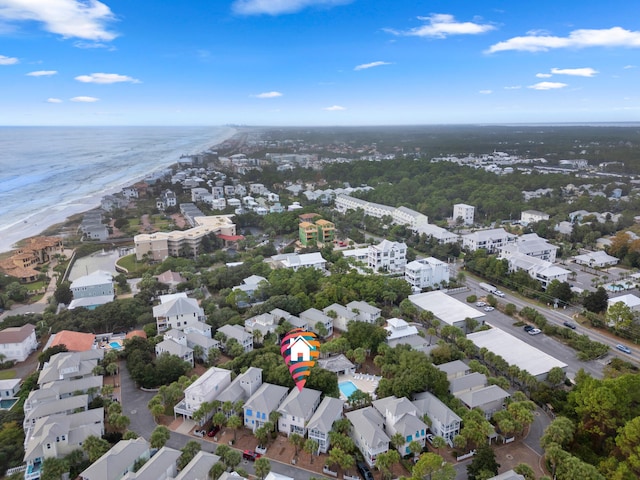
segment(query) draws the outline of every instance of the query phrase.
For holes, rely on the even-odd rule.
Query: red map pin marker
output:
[[[301,391],[305,384],[310,374],[310,370],[315,364],[319,354],[320,343],[315,333],[304,330],[305,329],[297,328],[287,333],[281,341],[281,353],[297,387]]]

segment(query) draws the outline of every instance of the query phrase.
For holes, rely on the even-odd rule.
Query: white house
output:
[[[380,413],[373,407],[370,406],[348,412],[345,415],[350,422],[352,426],[350,430],[350,436],[362,454],[366,462],[370,467],[374,466],[378,455],[389,450],[390,439],[384,431],[384,419]]]
[[[418,337],[418,331],[417,327],[408,324],[405,320],[398,318],[392,318],[387,320],[387,326],[383,328],[387,331],[387,337],[386,342],[393,346],[399,343],[403,343],[411,337]]]
[[[329,317],[333,318],[333,328],[342,331],[346,331],[350,322],[357,320],[357,314],[350,309],[346,307],[336,303],[335,303],[323,309],[323,313]]]
[[[622,303],[630,309],[630,310],[635,312],[640,311],[640,298],[635,295],[631,294],[627,294],[616,297],[608,299],[608,308],[610,308],[617,303]]]
[[[451,446],[453,446],[453,440],[460,432],[462,419],[434,395],[430,392],[423,392],[415,395],[412,403],[415,405],[419,412],[421,417],[425,415],[431,420],[430,430],[434,435],[442,437]]]
[[[480,249],[485,249],[489,253],[496,253],[500,248],[516,241],[516,235],[507,232],[502,228],[495,228],[497,229],[482,230],[467,234],[461,235],[463,247],[473,251]]]
[[[288,436],[294,433],[304,437],[307,431],[307,423],[311,418],[313,414],[320,404],[321,392],[310,388],[304,388],[300,390],[294,387],[277,410],[280,414],[278,421],[278,428],[279,432],[284,433]]]
[[[153,315],[156,321],[158,332],[162,332],[168,329],[178,329],[183,330],[189,326],[193,326],[206,320],[205,312],[198,304],[197,300],[189,298],[188,298],[184,292],[175,294],[161,296],[159,305],[153,307]]]
[[[129,440],[121,440],[106,453],[86,469],[80,475],[80,480],[121,480],[128,472],[132,472],[137,461],[147,461],[150,457],[150,448],[148,442],[142,437]]]
[[[403,272],[406,264],[406,259],[407,245],[403,242],[393,242],[385,239],[380,244],[369,246],[368,259],[368,266],[377,272],[385,272],[392,273]]]
[[[272,265],[276,268],[289,268],[296,271],[300,268],[307,267],[312,267],[322,271],[326,270],[326,260],[322,257],[320,252],[313,252],[315,253],[300,254],[292,253],[276,255],[271,257]]]
[[[253,350],[253,335],[249,334],[241,327],[237,325],[224,325],[217,330],[226,336],[227,340],[233,338],[243,347],[245,353]]]
[[[195,365],[194,360],[193,349],[184,345],[177,342],[172,339],[166,339],[155,345],[155,353],[157,357],[163,354],[167,354],[176,356],[188,363],[193,367]]]
[[[380,318],[381,314],[381,310],[378,308],[367,303],[363,301],[351,301],[345,306],[357,314],[356,320],[368,323],[374,323]]]
[[[431,287],[439,287],[443,282],[448,284],[450,271],[448,263],[439,260],[433,257],[410,261],[405,267],[405,279],[414,289],[419,290]]]
[[[204,402],[211,402],[217,399],[218,395],[231,384],[231,371],[215,367],[211,367],[193,383],[186,388],[184,392],[185,396],[174,408],[175,415],[182,415],[187,418],[193,418],[193,413],[199,409]],[[202,424],[209,419],[203,418],[200,423]]]
[[[30,354],[37,349],[37,341],[35,331],[35,326],[30,324],[26,324],[21,327],[10,327],[0,331],[0,352],[6,361],[14,360],[17,362],[22,362],[26,360]]]
[[[473,225],[474,221],[474,217],[475,207],[465,204],[454,204],[453,209],[453,220],[457,221],[458,218],[462,218],[462,223],[465,225]]]
[[[535,223],[540,221],[549,220],[550,216],[546,213],[534,210],[526,210],[521,212],[520,224],[527,225],[530,223]]]
[[[544,289],[554,280],[561,282],[567,282],[569,275],[571,272],[550,262],[518,252],[514,252],[505,256],[509,265],[509,271],[525,270],[532,278],[539,281]]]
[[[318,444],[318,453],[327,453],[330,445],[329,434],[335,421],[342,418],[344,402],[342,400],[330,397],[325,397],[320,404],[313,415],[309,420],[307,424],[308,438],[315,440]]]
[[[553,263],[556,261],[556,255],[559,247],[553,245],[546,240],[540,237],[535,232],[517,237],[516,241],[500,248],[500,253],[499,258],[507,258],[510,254],[519,253],[532,257],[538,258],[545,261]]]
[[[619,259],[610,255],[603,251],[597,251],[595,252],[591,252],[573,257],[575,263],[588,266],[594,268],[604,268],[610,266],[616,265],[619,261]]]
[[[300,313],[299,317],[304,321],[306,321],[312,331],[319,334],[319,329],[318,324],[322,325],[326,331],[325,337],[330,337],[333,333],[333,319],[321,311],[314,308],[310,308]]]

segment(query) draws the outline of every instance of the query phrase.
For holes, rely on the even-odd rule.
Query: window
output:
[[[248,416],[252,416],[253,414],[251,409],[246,409],[246,415]]]
[[[407,442],[411,442],[413,437],[411,436],[413,435],[408,435],[406,438]]]

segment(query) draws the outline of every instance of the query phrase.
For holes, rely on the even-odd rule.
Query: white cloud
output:
[[[492,94],[493,92],[492,90],[488,89],[484,90],[480,90],[479,93],[485,95]]]
[[[19,63],[18,59],[14,57],[9,57],[2,55],[0,55],[0,65],[11,65]]]
[[[551,69],[552,74],[563,75],[577,76],[588,77],[592,77],[600,72],[594,69],[589,67],[584,68],[565,69],[553,68]]]
[[[546,73],[537,73],[536,76],[538,78],[547,78],[552,77],[552,74]]]
[[[515,85],[513,86],[507,86],[503,88],[506,90],[515,90],[523,88],[519,85]]]
[[[607,29],[582,29],[571,31],[567,37],[533,34],[525,36],[515,37],[491,46],[486,53],[492,53],[511,50],[535,52],[561,48],[611,47],[623,47],[636,48],[640,47],[640,32],[627,30],[620,27],[614,27]]]
[[[395,35],[444,38],[450,35],[470,35],[481,34],[495,29],[494,25],[469,22],[457,22],[452,14],[432,14],[431,16],[425,17],[417,17],[419,20],[427,22],[425,25],[404,31],[399,31],[391,29],[384,30]]]
[[[527,87],[536,90],[545,90],[558,89],[563,88],[568,86],[569,85],[564,83],[558,82],[540,82],[538,83]]]
[[[47,103],[62,103],[62,100],[58,98],[48,98],[47,101]]]
[[[269,92],[264,92],[259,94],[253,95],[252,96],[256,98],[266,99],[271,98],[275,98],[283,96],[284,95],[280,92],[276,91],[273,91]]]
[[[352,0],[235,0],[232,5],[232,9],[235,13],[245,15],[258,15],[262,14],[275,15],[293,13],[300,11],[306,8],[315,6],[322,7],[331,7],[351,3]]]
[[[137,83],[141,83],[140,81],[131,77],[123,75],[116,74],[98,73],[93,73],[89,75],[82,75],[75,77],[75,80],[85,83],[108,84],[124,82]]]
[[[632,69],[637,67],[634,65],[627,65],[622,68],[624,69]]]
[[[323,108],[323,110],[330,111],[342,111],[346,110],[346,108],[342,106],[337,105],[333,105],[333,106]]]
[[[99,99],[94,97],[84,96],[79,96],[69,99],[73,102],[87,103],[91,103],[99,101]]]
[[[0,19],[9,22],[38,22],[43,24],[44,30],[60,35],[66,38],[78,38],[96,41],[110,41],[116,38],[116,34],[107,30],[107,24],[115,20],[115,17],[108,6],[97,0],[39,0],[35,1],[21,0],[2,0],[0,8]]]
[[[40,71],[36,71],[30,72],[25,75],[30,76],[37,77],[46,76],[50,76],[55,75],[59,72],[52,70],[42,70]]]
[[[375,61],[377,62],[372,62],[370,63],[357,65],[354,69],[356,71],[372,68],[385,65],[389,65],[392,63],[388,62],[380,61]]]

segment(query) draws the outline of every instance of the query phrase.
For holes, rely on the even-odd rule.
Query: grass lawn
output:
[[[48,282],[38,281],[37,282],[31,283],[25,285],[29,291],[33,291],[42,290],[42,289],[47,287],[48,286]]]
[[[16,371],[11,369],[7,370],[0,370],[0,380],[4,380],[16,378]]]

